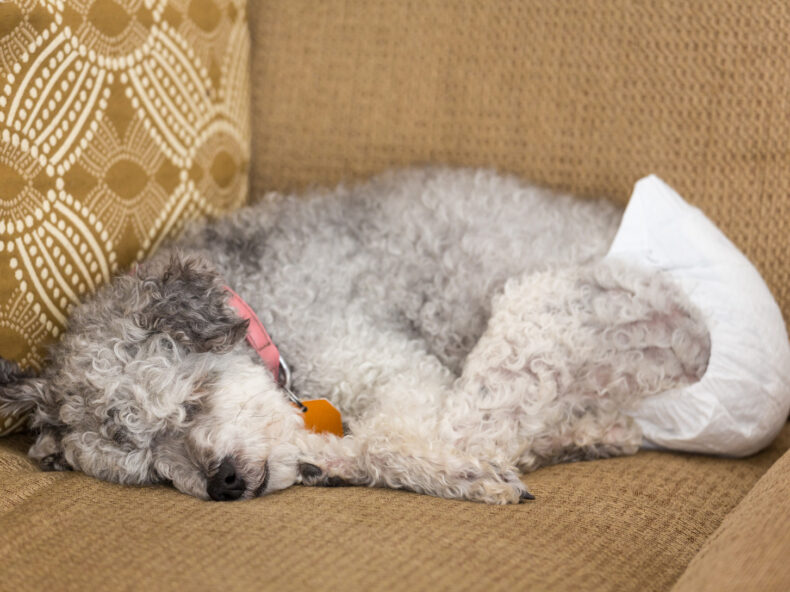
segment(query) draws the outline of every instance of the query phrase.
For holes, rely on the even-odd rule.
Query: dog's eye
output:
[[[185,419],[186,422],[191,422],[195,417],[200,409],[200,405],[195,402],[190,402],[185,404],[184,403]]]

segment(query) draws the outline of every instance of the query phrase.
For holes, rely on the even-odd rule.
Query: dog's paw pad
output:
[[[321,486],[328,487],[344,487],[352,485],[351,483],[344,479],[340,477],[336,476],[330,476],[325,479],[319,483]]]
[[[55,453],[46,456],[39,460],[39,466],[44,471],[70,471],[74,469],[67,463],[62,453]]]
[[[534,496],[527,491],[523,484],[504,483],[500,481],[481,481],[470,493],[469,499],[486,503],[499,505],[512,504],[518,504],[528,499],[534,499]]]
[[[299,474],[304,482],[311,482],[321,477],[323,473],[322,469],[316,465],[309,463],[305,462],[301,462],[298,468]]]
[[[300,462],[298,469],[302,484],[310,486],[337,487],[352,485],[348,480],[336,475],[328,475],[318,466],[314,464],[306,462]]]
[[[535,500],[534,496],[528,491],[520,478],[517,470],[513,468],[504,468],[495,463],[484,463],[482,473],[479,479],[469,482],[466,491],[466,499],[492,504],[517,504],[527,500]]]

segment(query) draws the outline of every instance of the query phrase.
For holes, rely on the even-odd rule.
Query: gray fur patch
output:
[[[228,350],[245,336],[248,324],[248,320],[242,319],[227,305],[228,294],[219,275],[196,258],[173,253],[166,271],[158,277],[142,277],[143,290],[150,299],[148,306],[134,316],[136,321],[142,328],[152,332],[157,331],[166,332],[177,342],[193,351],[221,353]]]

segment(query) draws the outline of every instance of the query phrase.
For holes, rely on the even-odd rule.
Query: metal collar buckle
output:
[[[284,359],[280,355],[279,360],[279,384],[285,391],[289,400],[295,405],[303,412],[307,412],[307,408],[293,392],[291,389],[291,384],[292,378],[290,369]]]

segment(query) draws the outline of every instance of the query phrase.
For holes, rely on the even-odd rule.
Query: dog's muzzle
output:
[[[215,501],[232,501],[237,500],[242,497],[245,491],[246,484],[243,478],[239,475],[231,458],[226,457],[221,463],[216,473],[208,479],[207,492],[210,498]]]

